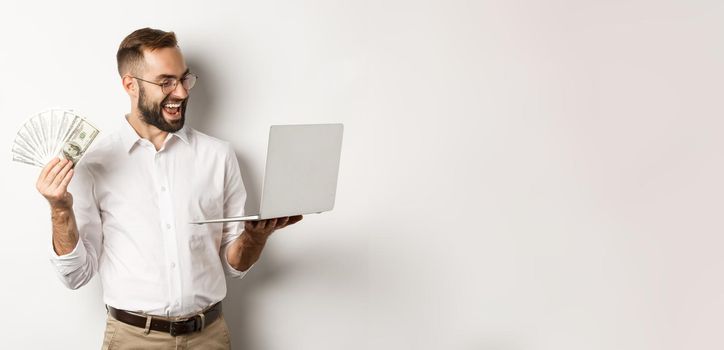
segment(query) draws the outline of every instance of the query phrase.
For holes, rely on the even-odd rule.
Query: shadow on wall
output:
[[[257,329],[255,325],[258,318],[259,317],[255,315],[259,312],[254,307],[256,301],[263,297],[263,291],[268,289],[266,286],[279,278],[278,274],[274,271],[280,271],[280,268],[276,267],[269,254],[262,253],[263,257],[263,264],[261,261],[256,265],[252,269],[242,280],[227,279],[227,296],[223,303],[224,314],[231,336],[232,349],[258,349],[262,348],[261,340],[253,334]]]
[[[263,339],[258,335],[259,313],[263,312],[256,307],[259,303],[275,285],[295,274],[307,273],[312,269],[321,267],[320,274],[316,275],[320,280],[310,282],[319,284],[332,283],[331,281],[344,281],[351,276],[357,276],[365,272],[360,271],[341,268],[340,261],[349,261],[349,252],[332,252],[324,248],[304,254],[304,259],[294,259],[275,256],[269,245],[265,249],[260,260],[242,280],[227,279],[227,295],[223,303],[224,315],[230,331],[233,349],[259,349],[263,347]],[[211,135],[214,118],[218,113],[217,102],[214,98],[216,94],[214,88],[220,86],[220,78],[215,77],[211,71],[205,69],[211,65],[204,63],[203,57],[191,55],[186,57],[187,64],[203,83],[198,84],[194,89],[188,105],[188,125],[201,132]],[[247,194],[247,201],[245,207],[247,213],[258,213],[259,208],[261,184],[255,180],[248,159],[242,156],[243,150],[236,150],[237,157]],[[337,292],[338,297],[348,298],[345,291]],[[346,283],[342,285],[354,287],[354,283]]]
[[[223,303],[224,315],[231,333],[232,349],[253,349],[257,348],[250,326],[253,322],[253,314],[248,311],[255,295],[263,283],[267,283],[272,277],[271,271],[263,266],[255,266],[254,271],[242,280],[227,280],[227,296]],[[196,86],[193,90],[188,106],[187,122],[189,126],[203,133],[210,134],[209,130],[214,118],[218,112],[216,105],[214,87],[219,86],[218,81],[211,72],[205,69],[208,65],[204,63],[203,58],[191,55],[186,57],[187,64],[203,83]],[[235,149],[247,195],[247,201],[245,207],[247,213],[258,212],[260,196],[259,189],[261,185],[253,180],[248,161]],[[272,261],[265,260],[265,266],[273,265]]]
[[[216,106],[214,87],[219,85],[216,78],[211,72],[206,70],[203,61],[200,57],[186,56],[187,65],[192,68],[192,71],[199,76],[200,83],[193,90],[188,105],[187,124],[198,131],[214,136],[209,130],[214,118],[218,112]],[[246,213],[254,213],[258,212],[260,200],[260,192],[261,184],[255,181],[250,170],[250,165],[248,160],[242,156],[242,152],[235,148],[236,153],[241,172],[242,177],[247,193],[247,201],[245,207]]]

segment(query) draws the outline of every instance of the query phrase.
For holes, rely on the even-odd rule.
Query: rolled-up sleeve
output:
[[[55,251],[51,237],[50,244],[50,260],[56,269],[59,278],[69,289],[76,289],[86,284],[96,274],[98,267],[98,260],[102,239],[102,231],[100,214],[94,194],[92,177],[81,161],[74,169],[74,175],[68,187],[68,191],[73,195],[73,209],[79,233],[79,240],[73,251],[67,254],[59,256]]]
[[[224,217],[239,216],[245,215],[244,207],[247,196],[240,172],[240,168],[233,148],[229,146],[226,158],[225,167],[224,192]],[[251,268],[244,271],[237,270],[228,263],[227,252],[229,246],[242,234],[244,222],[231,222],[223,224],[222,239],[220,252],[222,263],[226,276],[234,278],[242,278]]]

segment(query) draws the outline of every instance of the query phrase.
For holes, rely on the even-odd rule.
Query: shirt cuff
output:
[[[56,253],[51,238],[50,251],[50,260],[56,267],[56,268],[61,275],[66,276],[75,271],[84,265],[86,261],[87,252],[81,240],[79,239],[74,249],[70,253],[63,255],[59,255]]]

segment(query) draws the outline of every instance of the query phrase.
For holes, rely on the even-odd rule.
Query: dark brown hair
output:
[[[122,76],[129,73],[134,74],[139,74],[144,62],[143,50],[147,49],[154,50],[162,48],[173,47],[177,47],[177,41],[174,32],[166,32],[161,30],[149,28],[142,28],[133,32],[123,39],[119,47],[117,54],[118,73]]]

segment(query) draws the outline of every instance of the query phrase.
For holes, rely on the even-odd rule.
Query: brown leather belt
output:
[[[170,333],[170,335],[175,336],[186,334],[202,330],[220,317],[222,308],[220,301],[207,309],[202,313],[187,318],[170,321],[166,318],[156,317],[149,315],[141,315],[107,306],[109,312],[113,318],[127,324],[148,330],[152,330]]]

